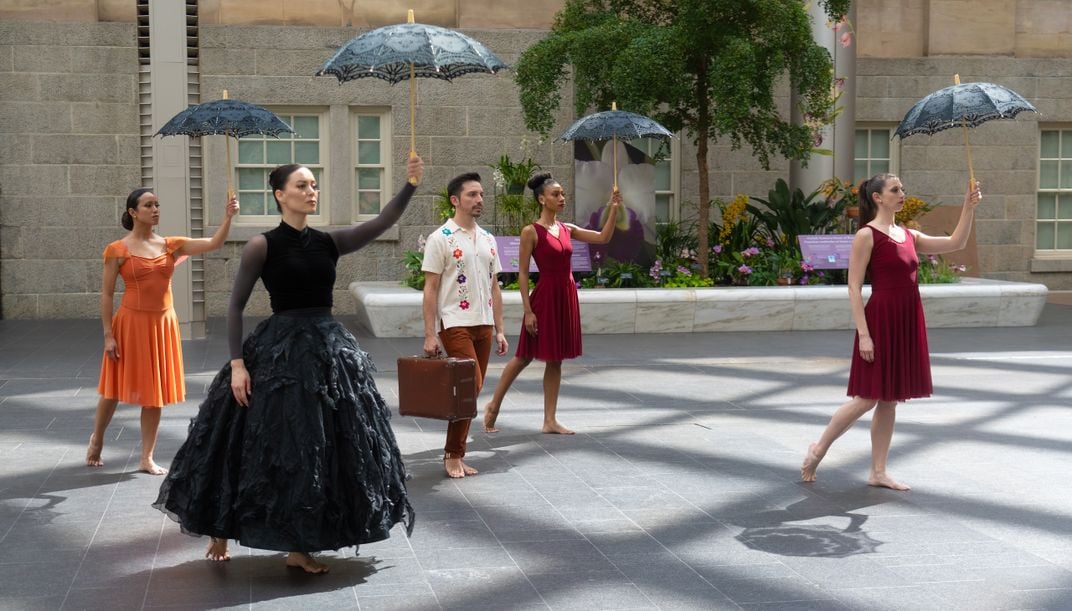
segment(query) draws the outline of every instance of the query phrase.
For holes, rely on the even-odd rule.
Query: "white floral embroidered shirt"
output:
[[[449,218],[443,225],[429,235],[424,248],[422,271],[439,274],[438,312],[444,327],[494,325],[492,291],[501,267],[497,254],[495,238],[487,231],[477,226],[471,231],[462,228]]]

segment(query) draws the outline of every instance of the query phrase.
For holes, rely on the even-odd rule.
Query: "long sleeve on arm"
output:
[[[335,244],[340,256],[354,252],[358,250],[382,234],[399,220],[406,208],[416,188],[407,181],[400,191],[382,209],[379,215],[375,218],[349,228],[333,231],[329,233]]]
[[[257,235],[250,239],[244,248],[241,257],[240,265],[234,282],[228,310],[227,322],[228,340],[231,359],[242,358],[243,312],[253,288],[256,282],[261,275],[267,256],[267,241],[263,235]]]

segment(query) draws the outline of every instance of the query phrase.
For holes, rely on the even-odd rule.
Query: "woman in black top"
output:
[[[244,248],[228,311],[228,332],[231,360],[214,379],[153,505],[180,523],[185,533],[212,537],[206,556],[214,560],[228,560],[227,541],[234,538],[249,547],[288,551],[287,564],[314,574],[329,569],[309,553],[385,540],[394,524],[401,522],[412,532],[414,513],[406,495],[404,466],[389,422],[390,414],[371,377],[374,366],[353,337],[331,314],[336,260],[370,243],[400,218],[416,188],[409,181],[375,219],[347,229],[323,232],[307,226],[307,215],[315,213],[319,194],[312,172],[294,164],[277,167],[268,178],[283,219],[278,228],[252,238]],[[262,322],[242,344],[242,312],[258,277],[269,292],[273,316]],[[423,173],[423,161],[414,157],[407,163],[407,176],[418,182]]]

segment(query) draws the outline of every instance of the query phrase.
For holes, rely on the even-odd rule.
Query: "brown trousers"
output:
[[[490,325],[469,327],[452,327],[441,330],[439,336],[447,356],[473,359],[477,362],[476,383],[476,391],[479,396],[487,368],[494,339],[494,327]],[[471,419],[451,421],[448,425],[444,450],[445,458],[464,458]]]

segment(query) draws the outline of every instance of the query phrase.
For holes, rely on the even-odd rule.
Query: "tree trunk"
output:
[[[709,175],[707,163],[708,151],[708,141],[706,137],[706,128],[699,132],[705,135],[698,138],[696,158],[698,170],[699,193],[697,239],[697,255],[700,265],[700,275],[704,278],[709,278],[709,259],[707,255],[710,250],[709,238],[710,214],[710,194]]]
[[[708,130],[710,122],[710,114],[708,89],[707,61],[701,60],[696,83],[697,119],[696,131],[697,137],[697,159],[699,197],[698,206],[697,251],[696,255],[700,264],[700,274],[702,278],[709,278],[709,259],[708,254],[710,250],[709,236],[710,216],[710,189],[707,159],[708,155]]]

